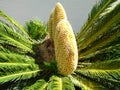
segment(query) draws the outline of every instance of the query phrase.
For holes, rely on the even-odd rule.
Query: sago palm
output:
[[[79,33],[74,36],[71,25],[69,23],[65,11],[60,3],[57,4],[51,13],[50,17],[47,24],[43,23],[38,20],[31,20],[24,26],[21,25],[2,11],[0,11],[0,18],[1,16],[0,25],[0,90],[120,90],[120,4],[119,0],[100,0],[93,8],[90,13],[86,22],[81,29]],[[76,41],[75,39],[76,36]],[[77,45],[76,43],[77,40]]]

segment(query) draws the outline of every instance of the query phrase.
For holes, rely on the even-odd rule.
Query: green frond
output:
[[[75,90],[74,86],[70,78],[68,77],[63,77],[53,76],[49,78],[51,79],[47,82],[43,79],[38,80],[32,85],[25,88],[24,90]]]
[[[83,62],[86,61],[87,62],[88,61],[93,62],[102,60],[102,61],[111,59],[115,59],[119,57],[120,57],[120,44],[117,44],[113,46],[109,46],[105,48],[98,50],[95,51],[90,53],[90,54],[82,56],[81,54],[79,57],[79,62]]]
[[[116,22],[112,25],[111,25],[110,29],[108,29],[105,33],[101,34],[101,36],[94,41],[84,49],[82,51],[82,55],[85,55],[86,53],[86,55],[95,51],[98,50],[109,47],[109,46],[113,46],[114,43],[114,45],[120,43],[118,42],[120,35],[120,29],[119,31],[120,25],[119,26],[120,20],[119,20]]]
[[[75,86],[81,88],[81,90],[108,90],[110,89],[106,88],[98,83],[94,82],[93,81],[82,77],[83,76],[72,74],[74,75],[68,76],[71,78],[72,82],[72,84],[73,82]]]
[[[0,75],[0,83],[4,83],[10,81],[14,81],[27,79],[37,76],[38,72],[40,71],[38,66],[36,65],[28,64],[14,63],[0,63],[0,72],[1,70]]]
[[[101,37],[101,35],[111,28],[112,25],[119,20],[120,16],[120,12],[119,11],[120,7],[120,3],[117,5],[116,6],[111,12],[107,13],[107,15],[103,16],[104,17],[95,23],[97,24],[92,26],[94,27],[90,30],[92,31],[89,31],[89,32],[85,38],[83,44],[82,42],[82,46],[81,44],[79,50],[83,49],[84,48],[90,44],[92,42],[96,40],[96,39]]]
[[[85,54],[83,53],[89,51],[89,53],[92,52],[98,48],[100,48],[101,45],[98,44],[102,44],[102,46],[107,44],[111,42],[113,40],[114,40],[119,37],[119,35],[118,33],[116,37],[115,38],[115,33],[119,32],[118,31],[118,29],[114,29],[117,27],[115,26],[114,25],[119,22],[120,14],[119,10],[120,8],[120,3],[119,3],[115,5],[117,6],[116,7],[104,16],[103,15],[102,19],[98,20],[96,23],[96,25],[93,25],[93,26],[87,35],[84,40],[84,42],[83,42],[78,46],[79,48],[79,53],[83,52],[81,53]],[[107,37],[110,33],[112,33],[108,31],[112,31],[114,30],[117,32],[114,32],[114,34],[108,37],[112,37],[110,39],[106,38],[105,37],[106,33],[108,34]],[[108,39],[108,41],[106,43],[105,40],[107,40]],[[93,44],[97,43],[96,44],[96,45]],[[88,50],[91,49],[91,51]],[[94,45],[95,47],[92,46]]]
[[[41,40],[44,39],[47,34],[47,26],[44,24],[40,22],[41,21],[37,19],[35,20],[31,20],[27,22],[26,23],[25,27],[29,36],[33,39],[37,40]]]
[[[48,86],[47,89],[49,90],[53,90],[51,89],[56,90],[58,90],[56,89],[62,90],[62,78],[56,76],[52,76],[50,79],[49,83],[50,82],[49,84],[48,82]]]
[[[23,89],[26,90],[46,90],[46,87],[48,83],[43,79],[39,79],[41,80],[38,80],[32,85],[25,88]]]
[[[63,84],[61,85],[63,85],[63,89],[61,90],[75,90],[75,89],[74,85],[69,77],[63,77],[62,80]]]
[[[93,80],[93,81],[98,83],[104,86],[110,88],[115,88],[113,89],[118,88],[120,87],[120,77],[119,79],[120,75],[120,66],[119,62],[120,64],[120,60],[119,58],[115,60],[110,60],[101,62],[97,62],[89,65],[83,68],[79,68],[76,70],[76,74],[88,79]]]
[[[11,63],[9,62],[14,63],[20,63],[33,64],[35,63],[35,61],[32,57],[25,55],[21,55],[16,53],[8,52],[0,52],[0,62],[4,62],[4,63],[8,62]]]
[[[47,90],[75,90],[74,86],[71,82],[70,78],[66,77],[64,77],[52,76],[49,81],[47,88]]]
[[[23,31],[21,32],[27,36],[28,36],[28,35],[23,27],[17,22],[12,18],[5,13],[1,10],[0,11],[0,17],[4,17],[2,18],[7,20],[8,21],[10,21],[8,22],[12,24],[19,29],[21,31]]]
[[[97,71],[97,69],[110,70],[119,69],[120,67],[120,63],[119,65],[120,61],[120,58],[118,58],[116,59],[110,60],[100,61],[92,63],[88,65],[84,68],[82,69],[96,69]],[[83,63],[78,63],[81,64]]]
[[[96,20],[98,20],[102,13],[106,12],[106,10],[110,7],[112,7],[110,5],[116,1],[118,0],[101,0],[95,5],[94,5],[92,9],[90,15],[89,13],[88,19],[85,24],[80,31],[80,32],[77,38],[80,40],[78,40],[80,43],[83,38],[84,37],[85,37],[89,29],[92,27]]]
[[[116,89],[114,88],[119,88],[120,86],[120,81],[112,79],[115,77],[120,77],[119,72],[120,74],[120,69],[116,70],[98,70],[92,69],[94,70],[81,70],[78,72],[77,73],[78,75],[82,75],[83,77],[88,79],[89,81],[89,79],[95,81],[93,82],[97,82],[106,87],[111,88],[109,89],[113,88]]]
[[[103,36],[94,42],[91,43],[89,47],[86,48],[86,50],[84,50],[82,54],[81,53],[80,57],[85,57],[86,55],[90,55],[97,52],[101,53],[101,51],[104,51],[109,49],[112,48],[116,49],[116,45],[117,47],[119,45],[120,31],[119,29],[120,27],[117,27],[115,31],[115,29],[111,30],[108,30],[110,31],[104,34],[103,35]]]
[[[21,55],[16,53],[8,52],[2,52],[1,50],[0,55],[0,83],[4,83],[10,81],[15,81],[19,80],[28,79],[32,77],[35,77],[38,73],[40,71],[39,66],[35,64],[35,60],[31,57],[26,55]]]
[[[10,46],[10,45],[14,47],[22,49],[24,51],[33,52],[32,49],[32,45],[33,41],[32,43],[28,38],[25,37],[21,34],[16,31],[6,24],[2,22],[0,22],[0,44],[3,44],[5,47],[6,45]]]

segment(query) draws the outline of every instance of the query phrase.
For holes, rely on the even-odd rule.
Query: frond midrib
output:
[[[9,78],[13,77],[13,78],[17,76],[25,75],[35,73],[39,72],[41,70],[36,70],[32,71],[25,72],[19,73],[17,73],[10,75],[0,77],[0,80],[6,78],[8,78],[11,77]]]
[[[1,16],[7,20],[18,28],[27,36],[29,35],[25,32],[25,31],[23,27],[17,22],[13,19],[7,15],[2,11],[0,9],[0,16]]]
[[[60,87],[59,85],[60,90],[62,90],[62,86],[63,88],[62,83],[62,79],[60,77],[59,79]]]
[[[110,29],[109,25],[110,25],[116,20],[117,20],[120,15],[120,12],[117,14],[111,19],[110,20],[101,30],[96,33],[94,33],[96,34],[92,36],[88,39],[86,39],[85,43],[83,43],[79,49],[79,51],[83,48],[84,48],[90,44],[91,42],[96,40],[96,36],[97,37],[101,34],[105,32],[106,28],[108,30],[109,27]]]
[[[100,18],[98,16],[100,16],[101,13],[106,9],[106,7],[108,7],[109,3],[112,2],[109,0],[109,2],[106,3],[106,5],[100,9],[100,11],[93,18],[91,21],[89,21],[89,23],[81,31],[80,33],[80,35],[78,35],[78,39],[80,37],[81,39],[82,35],[84,35],[84,33],[88,30],[89,27],[91,27],[93,23],[97,18]],[[81,36],[80,36],[81,35]]]
[[[91,48],[89,51],[79,55],[79,61],[80,59],[84,59],[84,60],[88,58],[92,57],[105,51],[107,51],[113,48],[120,46],[120,44],[116,44],[115,46],[109,46],[109,47],[98,50],[97,50],[93,52],[89,53],[91,50]],[[101,43],[100,45],[102,46]],[[95,45],[95,47],[96,47],[96,46]],[[93,46],[93,48],[94,48],[94,47]],[[86,55],[86,53],[87,53],[87,54]]]
[[[0,34],[1,35],[4,37],[5,37],[11,41],[12,41],[21,46],[22,47],[23,47],[27,50],[31,52],[33,52],[31,49],[22,44],[11,38],[1,33]],[[19,46],[18,45],[18,47],[19,47]]]
[[[12,66],[10,65],[18,66],[22,66],[20,65],[25,66],[31,66],[31,64],[21,63],[16,63],[18,62],[14,63],[1,63],[0,61],[0,66],[4,66],[2,65],[9,66],[7,65]]]

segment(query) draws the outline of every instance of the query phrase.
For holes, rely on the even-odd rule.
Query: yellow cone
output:
[[[78,53],[76,41],[74,34],[72,30],[72,28],[68,21],[66,20],[61,20],[58,24],[56,28],[55,35],[54,43],[55,47],[55,54],[58,67],[59,72],[63,75],[68,75],[74,72],[77,66],[78,58]]]
[[[78,58],[78,53],[76,41],[72,28],[67,19],[67,17],[65,11],[63,7],[60,3],[57,3],[55,7],[52,12],[48,22],[48,29],[50,34],[50,38],[53,40],[55,51],[55,55],[58,68],[59,72],[63,75],[68,75],[74,72],[77,66]]]

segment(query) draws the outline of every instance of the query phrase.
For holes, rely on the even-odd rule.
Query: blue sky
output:
[[[57,2],[60,2],[64,7],[67,14],[68,19],[71,24],[73,28],[74,32],[78,32],[84,23],[87,18],[88,15],[94,4],[98,1],[100,0],[0,0],[0,9],[7,13],[8,15],[12,17],[16,20],[23,25],[24,25],[25,22],[31,19],[39,18],[42,22],[47,22],[48,19],[51,12],[51,11]]]

